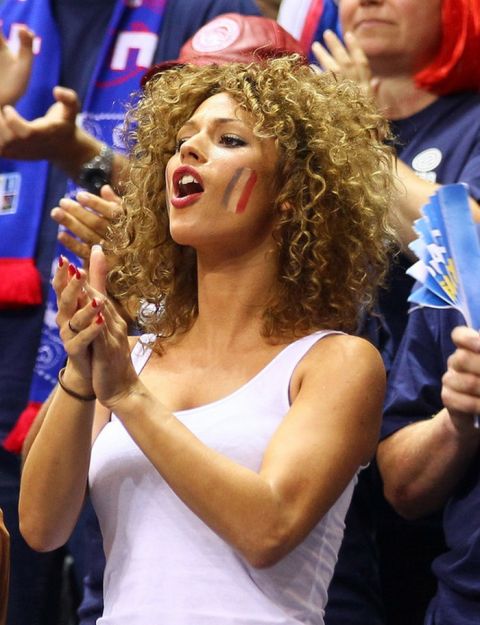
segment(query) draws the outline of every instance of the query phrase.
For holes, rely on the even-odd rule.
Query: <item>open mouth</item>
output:
[[[189,166],[181,166],[173,173],[173,187],[175,196],[180,199],[203,192],[204,190],[203,182],[200,176],[195,169]]]
[[[194,178],[191,174],[184,174],[178,182],[176,186],[176,193],[177,197],[182,198],[194,194],[203,192],[203,187],[199,181]]]

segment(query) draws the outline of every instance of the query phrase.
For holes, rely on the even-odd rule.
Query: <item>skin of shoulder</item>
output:
[[[312,347],[297,367],[292,378],[290,389],[292,404],[314,401],[321,396],[322,402],[334,403],[337,409],[333,419],[337,427],[342,423],[347,427],[345,435],[355,422],[362,431],[364,454],[360,463],[368,462],[374,453],[378,440],[386,383],[385,369],[379,352],[370,342],[359,337],[342,334],[333,334],[323,338]]]

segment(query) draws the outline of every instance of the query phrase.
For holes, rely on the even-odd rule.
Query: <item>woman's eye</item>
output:
[[[222,135],[221,139],[221,143],[229,147],[234,147],[245,146],[246,142],[242,139],[239,137],[235,135]]]
[[[187,139],[188,138],[181,138],[176,141],[175,148],[175,152],[179,152],[180,149],[183,144]]]

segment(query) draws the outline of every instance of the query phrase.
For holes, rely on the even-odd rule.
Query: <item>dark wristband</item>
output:
[[[69,388],[64,384],[63,379],[63,375],[65,370],[64,366],[58,373],[58,383],[65,393],[74,398],[81,401],[85,402],[92,401],[96,400],[96,395],[94,394],[86,396],[78,393]]]

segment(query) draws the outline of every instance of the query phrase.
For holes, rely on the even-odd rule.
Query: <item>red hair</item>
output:
[[[416,74],[414,78],[417,86],[440,95],[444,95],[461,91],[480,90],[480,0],[443,0],[442,9],[442,40],[440,48],[433,61]]]

